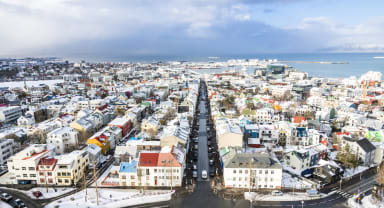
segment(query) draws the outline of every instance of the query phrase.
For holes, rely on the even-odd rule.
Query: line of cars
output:
[[[16,208],[27,208],[27,207],[24,202],[20,199],[14,199],[13,201],[13,196],[9,195],[9,194],[4,192],[0,194],[0,198],[1,200],[6,202],[12,206]]]

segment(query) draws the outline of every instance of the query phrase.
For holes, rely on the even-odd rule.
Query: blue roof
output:
[[[142,137],[130,137],[129,140],[132,140],[137,141],[142,140]]]
[[[121,162],[120,167],[120,171],[118,172],[122,172],[131,173],[136,172],[137,168],[137,162],[136,160],[132,160],[129,164],[129,162]]]

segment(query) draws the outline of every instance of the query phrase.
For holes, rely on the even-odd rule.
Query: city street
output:
[[[200,101],[200,106],[199,104],[200,109],[199,128],[199,132],[198,130],[199,135],[198,152],[198,165],[197,163],[198,171],[198,181],[202,180],[201,176],[201,172],[204,170],[209,171],[208,157],[207,136],[207,128],[206,123],[207,118],[205,106],[205,102],[204,101]]]

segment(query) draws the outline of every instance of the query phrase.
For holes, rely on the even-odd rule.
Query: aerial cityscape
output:
[[[284,208],[384,208],[384,39],[382,10],[384,3],[378,0],[363,1],[331,0],[215,0],[211,1],[191,0],[92,1],[80,0],[0,0],[0,95],[0,208],[65,208],[69,207],[90,208],[210,207],[239,208],[279,207]]]

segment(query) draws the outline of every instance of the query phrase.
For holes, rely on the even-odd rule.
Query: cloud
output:
[[[340,24],[330,18],[324,17],[309,17],[303,19],[300,24],[295,28],[308,36],[320,37],[324,45],[317,50],[321,51],[344,52],[373,52],[384,51],[384,31],[384,17],[376,17],[369,21],[360,24],[352,25]]]
[[[130,54],[142,55],[149,54],[230,54],[276,52],[306,52],[322,50],[334,51],[338,48],[345,50],[382,50],[384,30],[384,18],[378,18],[362,24],[354,25],[345,25],[327,17],[305,17],[295,28],[280,28],[273,26],[272,22],[259,22],[254,15],[255,10],[267,13],[273,12],[279,14],[270,8],[270,4],[277,4],[300,3],[304,0],[213,0],[209,1],[201,0],[169,0],[165,1],[153,0],[111,0],[107,2],[100,0],[0,0],[0,43],[1,47],[0,56],[38,56],[42,55],[71,56],[122,56]]]

